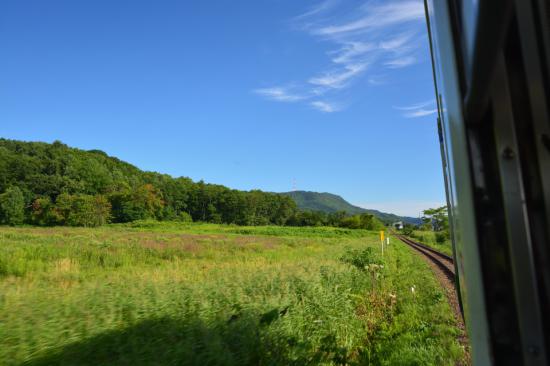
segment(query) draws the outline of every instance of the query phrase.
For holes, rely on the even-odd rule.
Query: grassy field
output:
[[[316,365],[345,364],[400,365],[454,365],[465,356],[457,340],[459,332],[443,293],[427,265],[402,244],[394,243],[381,255],[376,232],[322,228],[239,227],[204,224],[162,224],[145,222],[131,225],[114,225],[95,229],[75,228],[0,228],[0,365]]]
[[[448,255],[452,256],[452,247],[451,242],[448,238],[442,243],[438,243],[436,240],[435,232],[431,231],[426,231],[416,230],[410,235],[409,235],[412,239],[422,243],[431,247],[439,251]]]

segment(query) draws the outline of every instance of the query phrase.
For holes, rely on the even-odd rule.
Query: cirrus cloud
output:
[[[322,112],[333,112],[344,108],[330,109],[323,103],[334,104],[331,99],[341,99],[341,91],[352,87],[358,79],[365,79],[361,85],[375,87],[384,83],[380,77],[382,70],[393,70],[407,67],[420,61],[418,54],[420,47],[426,40],[422,32],[425,18],[422,0],[377,0],[365,2],[359,6],[336,0],[325,0],[314,6],[304,13],[292,19],[299,29],[308,33],[313,37],[334,47],[326,53],[329,66],[324,70],[320,70],[301,81],[292,80],[292,85],[298,85],[299,94],[287,88],[277,85],[255,90],[254,92],[268,99],[281,102],[305,102]],[[409,112],[410,115],[429,112],[428,110]],[[322,102],[316,99],[323,97]]]
[[[392,107],[397,110],[403,111],[403,116],[407,118],[415,118],[422,117],[434,114],[438,112],[435,99],[431,99],[433,100],[422,102],[417,103],[407,106],[402,106],[400,107],[396,106]]]
[[[326,113],[331,113],[336,112],[340,110],[340,106],[336,105],[336,104],[323,101],[314,101],[310,103],[311,106],[320,111]]]

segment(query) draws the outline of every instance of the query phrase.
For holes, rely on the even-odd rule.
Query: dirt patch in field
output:
[[[197,247],[204,243],[210,243],[223,240],[226,237],[222,235],[178,234],[170,234],[144,233],[142,232],[137,234],[129,236],[130,240],[145,247],[157,249],[164,249],[175,248],[188,249],[191,251],[195,251]],[[124,240],[128,240],[125,237]]]
[[[229,238],[225,235],[221,234],[174,234],[174,236],[178,237],[184,240],[186,239],[205,240],[225,240]]]
[[[250,244],[259,244],[263,247],[267,249],[273,249],[278,246],[281,242],[281,238],[270,237],[248,236],[237,236],[239,237],[234,237],[232,241],[237,245],[241,247],[245,247]]]
[[[179,249],[187,252],[196,253],[208,247],[217,246],[228,248],[235,248],[245,250],[248,248],[256,250],[263,249],[273,249],[279,246],[283,242],[282,238],[267,236],[242,235],[208,234],[174,233],[154,232],[108,231],[92,231],[81,228],[59,227],[46,228],[32,228],[32,230],[25,229],[26,233],[37,238],[46,237],[55,238],[53,245],[63,246],[73,242],[78,242],[109,243],[115,246],[120,245],[136,245],[158,250],[175,249]]]
[[[181,249],[190,252],[197,252],[204,249],[205,245],[217,245],[229,247],[233,246],[244,249],[248,247],[256,247],[260,246],[266,249],[272,249],[281,243],[279,238],[254,236],[240,236],[230,237],[223,235],[186,234],[168,235],[155,235],[140,233],[137,243],[147,248],[160,249]]]
[[[202,247],[199,243],[193,242],[188,242],[190,243],[186,243],[182,246],[182,250],[192,253],[196,253],[200,252],[203,248]]]
[[[169,240],[171,241],[163,240],[157,240],[153,239],[141,240],[136,243],[147,248],[162,250],[165,249],[180,249],[185,251],[194,252],[198,252],[201,248],[201,244],[198,240],[194,239],[178,240]]]
[[[65,228],[61,228],[57,227],[53,228],[38,228],[35,227],[31,228],[10,228],[10,231],[19,234],[31,235],[44,236],[49,236],[62,235],[66,236],[66,235],[70,234]]]
[[[79,268],[78,262],[75,261],[70,258],[63,258],[58,260],[53,263],[54,271],[58,273],[76,272],[80,269]]]

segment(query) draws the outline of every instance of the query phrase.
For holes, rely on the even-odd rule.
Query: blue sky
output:
[[[83,149],[100,149],[142,168],[246,190],[290,191],[295,183],[297,189],[335,193],[360,206],[417,216],[421,209],[445,202],[437,135],[433,87],[422,0],[352,1],[348,0],[308,1],[277,0],[219,1],[5,0],[0,3],[0,137],[50,142],[56,139]]]

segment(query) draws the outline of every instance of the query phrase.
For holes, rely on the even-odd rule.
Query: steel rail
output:
[[[440,252],[424,244],[416,242],[402,235],[398,234],[392,232],[392,235],[419,252],[440,268],[449,279],[453,282],[455,282],[455,278],[454,263],[453,258],[446,254]]]

